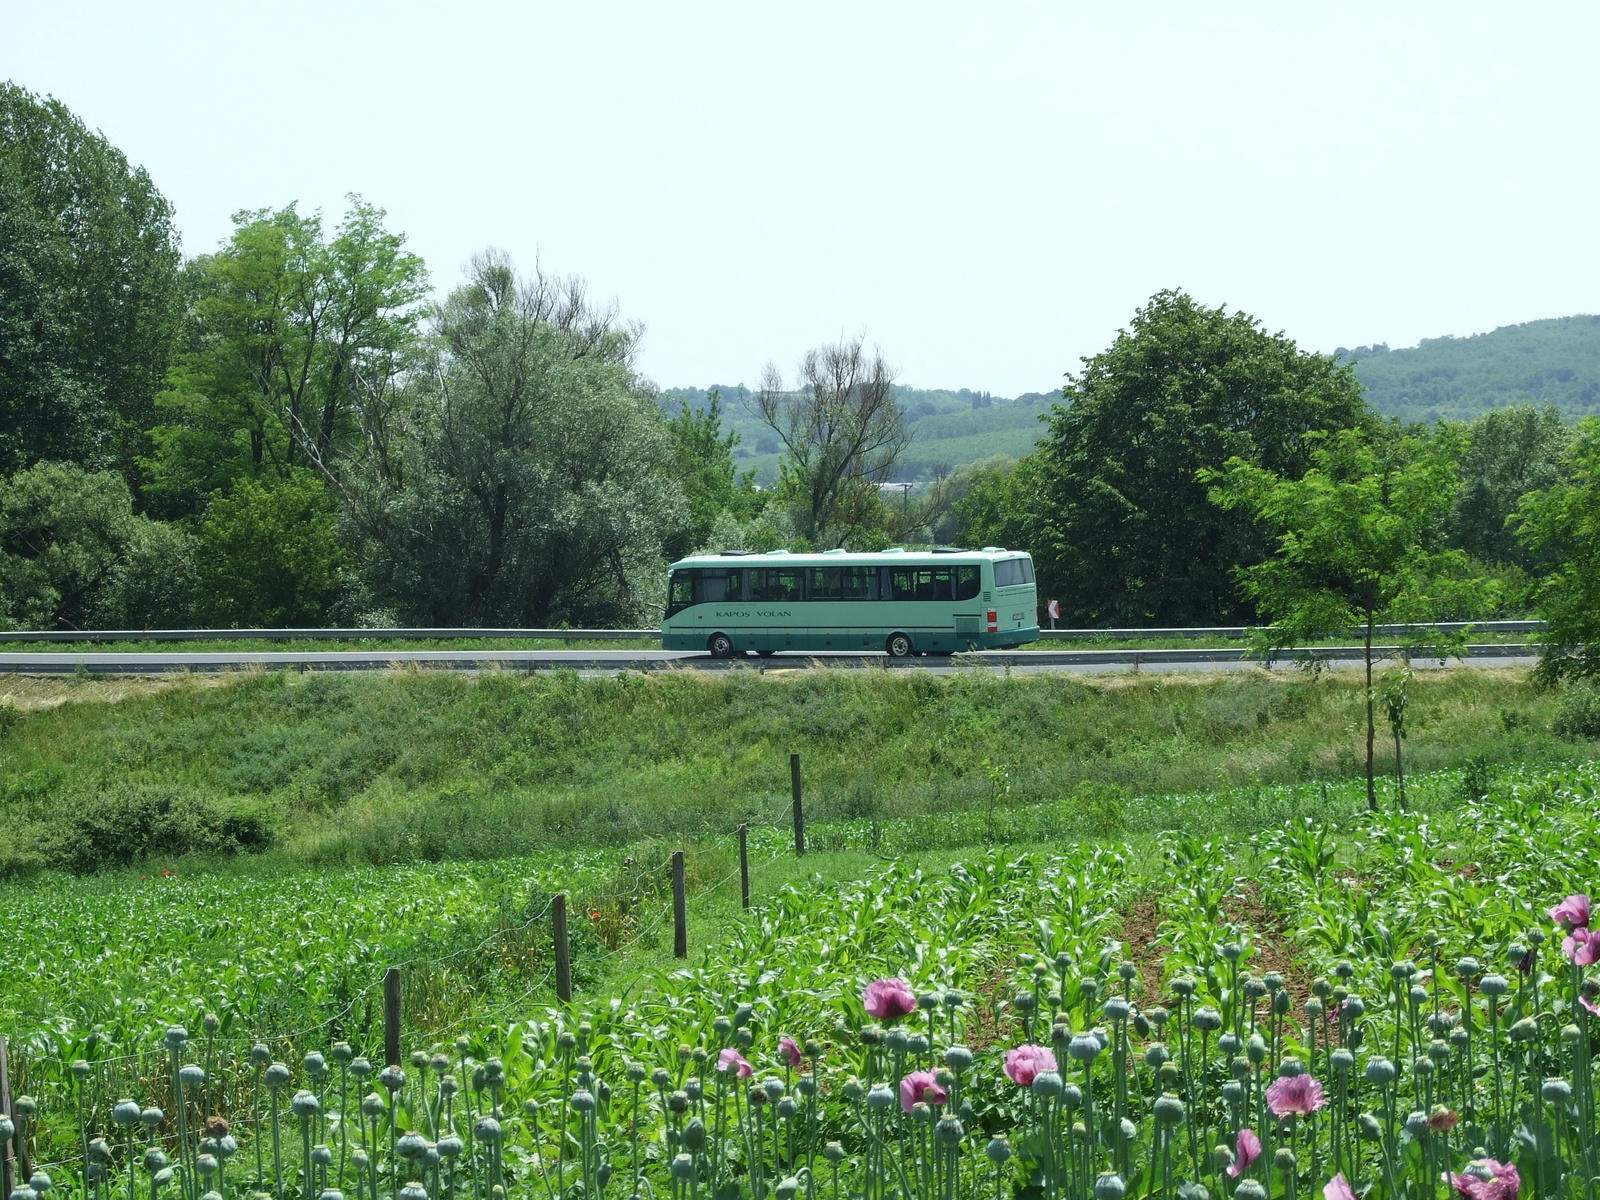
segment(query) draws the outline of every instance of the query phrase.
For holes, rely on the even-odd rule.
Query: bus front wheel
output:
[[[913,645],[909,636],[903,633],[894,633],[889,636],[886,642],[886,651],[890,658],[897,659],[905,659],[911,657],[913,650]]]
[[[735,651],[734,643],[726,633],[715,633],[708,638],[707,649],[713,658],[722,659],[733,658]]]

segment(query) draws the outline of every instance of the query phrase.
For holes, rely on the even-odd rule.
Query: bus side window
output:
[[[981,567],[977,565],[964,565],[956,568],[956,583],[955,600],[968,600],[977,597],[981,589]]]
[[[876,600],[879,594],[880,569],[875,567],[847,567],[843,569],[843,598],[853,600]]]
[[[952,595],[952,572],[949,567],[918,572],[917,599],[928,601],[948,601]]]
[[[896,601],[911,600],[916,599],[917,572],[909,569],[892,569],[890,573],[891,591],[891,598]]]
[[[669,615],[695,603],[694,593],[697,571],[691,567],[673,572],[669,585]]]
[[[807,599],[828,600],[836,600],[842,598],[842,582],[841,577],[842,569],[837,567],[809,568],[806,574],[806,595]]]
[[[800,596],[800,579],[798,571],[764,568],[755,572],[756,585],[753,589],[753,599],[766,602],[782,602],[798,600]]]

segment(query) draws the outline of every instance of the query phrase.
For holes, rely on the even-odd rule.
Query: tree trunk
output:
[[[1365,628],[1366,713],[1367,717],[1366,746],[1366,780],[1367,798],[1370,811],[1377,812],[1374,776],[1375,723],[1375,700],[1372,679],[1374,615],[1369,611]]]

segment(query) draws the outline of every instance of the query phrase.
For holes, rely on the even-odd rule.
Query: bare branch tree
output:
[[[800,532],[814,543],[839,528],[853,494],[887,480],[912,436],[893,397],[894,373],[875,346],[869,354],[860,337],[809,350],[800,362],[796,389],[786,391],[780,372],[768,365],[755,403],[756,415],[780,438],[799,492],[797,518]]]

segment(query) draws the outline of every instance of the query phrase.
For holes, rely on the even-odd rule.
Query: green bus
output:
[[[662,639],[663,649],[705,651],[721,659],[752,652],[765,656],[781,651],[880,650],[901,659],[917,654],[946,655],[960,650],[1016,647],[1039,638],[1037,595],[1031,555],[987,546],[979,551],[940,549],[929,552],[852,553],[836,549],[815,554],[728,552],[690,557],[671,564]]]

